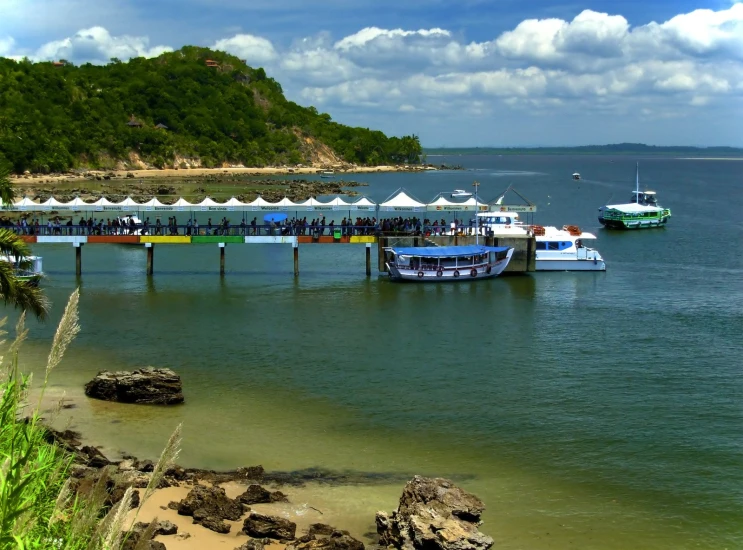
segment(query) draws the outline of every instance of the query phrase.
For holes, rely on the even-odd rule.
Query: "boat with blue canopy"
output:
[[[388,255],[387,268],[391,280],[405,280],[423,282],[437,282],[480,279],[497,277],[505,270],[513,254],[513,247],[491,247],[478,245],[414,247],[389,247],[384,249]]]

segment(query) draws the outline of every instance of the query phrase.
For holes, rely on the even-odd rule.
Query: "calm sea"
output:
[[[359,175],[370,197],[380,202],[401,186],[422,200],[480,181],[482,197],[493,199],[509,185],[539,206],[533,221],[543,225],[575,224],[598,235],[596,246],[607,261],[606,273],[545,273],[444,286],[391,284],[386,278],[364,277],[364,247],[307,245],[300,248],[300,278],[293,279],[291,247],[277,245],[227,246],[227,276],[219,278],[217,245],[156,247],[154,278],[145,278],[145,252],[140,246],[88,245],[83,250],[81,334],[53,378],[53,395],[67,394],[77,405],[62,417],[107,449],[155,457],[177,422],[184,422],[183,464],[221,469],[259,463],[272,470],[325,469],[346,481],[336,486],[317,485],[315,499],[335,510],[337,522],[362,533],[372,529],[376,509],[393,510],[405,479],[416,473],[451,477],[484,499],[488,508],[483,529],[506,549],[743,549],[743,162],[640,158],[640,185],[658,192],[659,202],[674,214],[666,229],[622,233],[601,230],[596,218],[599,205],[628,201],[635,182],[635,157],[430,157],[429,162],[463,163],[467,171]],[[187,404],[166,410],[87,401],[80,387],[99,370],[145,366],[171,367],[183,376]],[[53,321],[35,326],[23,359],[32,368],[41,363],[67,296],[76,285],[72,246],[37,246],[50,277],[44,285],[55,304]]]

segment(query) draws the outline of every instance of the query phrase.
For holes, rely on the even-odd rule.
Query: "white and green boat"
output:
[[[43,276],[42,265],[42,257],[38,256],[27,256],[22,264],[15,256],[0,255],[0,261],[10,262],[13,265],[15,274],[17,279],[23,281],[27,282],[35,286],[38,285]]]
[[[607,205],[599,208],[599,222],[607,228],[618,229],[639,229],[664,227],[671,216],[671,210],[658,205],[655,191],[639,191],[639,164],[638,162],[636,174],[636,189],[632,196],[631,202],[623,204]]]

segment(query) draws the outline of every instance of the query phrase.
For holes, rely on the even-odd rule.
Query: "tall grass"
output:
[[[15,331],[15,339],[8,345],[4,328],[5,320],[0,321],[0,437],[0,550],[52,549],[63,550],[119,550],[128,536],[127,529],[134,522],[145,501],[158,486],[165,472],[177,457],[180,447],[180,425],[176,428],[158,462],[133,520],[127,523],[134,489],[128,488],[121,500],[108,510],[104,507],[108,494],[107,486],[112,472],[104,468],[92,489],[83,496],[71,494],[70,472],[73,456],[56,445],[46,442],[46,430],[42,424],[41,405],[50,374],[60,363],[67,348],[80,330],[78,322],[78,293],[77,289],[70,297],[52,343],[37,404],[29,411],[27,400],[31,378],[20,373],[18,367],[18,352],[28,332],[24,325],[25,315],[21,315]]]

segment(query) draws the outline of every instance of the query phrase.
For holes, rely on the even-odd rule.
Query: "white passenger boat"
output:
[[[453,198],[469,198],[473,196],[474,195],[470,192],[465,191],[467,190],[456,189],[449,195]]]
[[[330,179],[335,177],[335,174],[333,170],[325,170],[320,173],[320,177],[326,179]]]
[[[594,234],[581,231],[577,226],[565,226],[561,229],[553,226],[535,226],[525,225],[518,220],[518,214],[513,212],[486,212],[478,214],[478,222],[481,234],[492,234],[496,236],[525,235],[532,234],[536,239],[535,267],[536,271],[606,271],[606,265],[601,255],[596,249],[586,246],[585,241],[591,241],[597,238]]]
[[[513,254],[513,247],[490,247],[479,245],[431,247],[389,247],[384,249],[390,256],[386,263],[390,278],[394,280],[404,280],[422,282],[439,282],[483,279],[497,277],[505,270]]]
[[[575,226],[565,226],[561,229],[554,227],[531,226],[536,240],[536,271],[606,271],[605,262],[597,250],[586,246],[585,241],[595,240],[596,236],[590,233],[584,232]]]
[[[26,267],[21,267],[19,259],[14,256],[0,255],[0,261],[10,262],[13,266],[15,275],[19,280],[28,282],[33,285],[37,285],[43,276],[42,261],[42,257],[38,256],[29,256],[24,259],[31,264]]]

